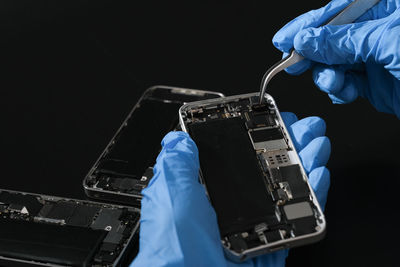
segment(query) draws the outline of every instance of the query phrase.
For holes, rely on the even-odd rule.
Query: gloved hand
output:
[[[205,188],[198,182],[199,164],[197,147],[187,133],[181,132],[172,132],[165,136],[162,142],[163,149],[159,155],[154,170],[155,174],[148,186],[142,191],[143,197],[142,201],[140,235],[140,250],[138,255],[131,266],[157,267],[186,266],[265,266],[269,267],[284,266],[288,251],[284,250],[250,260],[240,264],[231,262],[225,258],[221,242],[215,213],[205,193]],[[301,157],[305,169],[309,174],[310,182],[315,191],[320,204],[324,206],[326,201],[330,180],[329,171],[323,166],[327,163],[330,153],[330,141],[325,135],[325,123],[321,118],[311,117],[298,121],[294,113],[281,113]]]
[[[318,10],[313,10],[294,19],[277,32],[273,38],[273,44],[285,54],[293,48],[307,59],[290,67],[286,71],[291,74],[298,75],[313,66],[313,78],[316,85],[323,91],[327,93],[334,103],[348,103],[360,96],[367,98],[377,110],[388,113],[395,113],[400,119],[400,0],[382,0],[353,23],[339,26],[328,26],[319,27],[350,3],[350,0],[334,0]]]

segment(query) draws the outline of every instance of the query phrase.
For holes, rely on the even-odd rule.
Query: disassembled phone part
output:
[[[115,205],[76,200],[5,190],[0,190],[0,266],[7,266],[49,266],[101,266],[105,267],[118,266],[124,261],[127,265],[137,253],[137,234],[139,223],[139,210],[135,208]]]
[[[323,238],[325,231],[325,219],[314,193],[308,182],[307,176],[273,99],[268,94],[260,105],[258,93],[253,93],[185,104],[180,110],[180,121],[182,129],[189,133],[198,146],[201,170],[201,178],[211,202],[216,211],[223,246],[228,256],[234,260],[242,261],[248,258],[282,249],[314,242]]]
[[[146,90],[143,95],[130,113],[89,172],[83,182],[83,186],[86,193],[89,197],[140,206],[141,194],[141,190],[146,187],[153,174],[153,167],[161,147],[160,143],[164,135],[171,131],[176,129],[179,125],[178,110],[184,103],[207,99],[223,97],[221,93],[216,92],[163,86],[155,86]]]

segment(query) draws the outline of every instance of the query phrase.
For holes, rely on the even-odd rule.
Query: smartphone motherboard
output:
[[[258,94],[247,94],[186,104],[180,110],[180,120],[183,131],[187,131],[198,146],[201,170],[201,179],[204,184],[212,205],[216,211],[222,243],[229,257],[239,261],[262,254],[290,247],[314,242],[322,238],[325,230],[325,220],[316,198],[308,182],[307,176],[273,99],[267,95],[264,104],[259,104]]]
[[[125,258],[129,263],[137,252],[137,234],[139,218],[139,210],[135,208],[83,201],[10,191],[0,190],[0,266],[20,266],[11,264],[18,262],[24,266],[102,266],[107,267],[120,265]]]

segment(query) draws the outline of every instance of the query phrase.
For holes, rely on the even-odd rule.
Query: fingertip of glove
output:
[[[161,143],[162,145],[162,150],[157,158],[157,162],[165,158],[170,158],[174,154],[180,155],[180,157],[185,157],[189,156],[194,162],[198,163],[198,150],[196,145],[194,142],[186,132],[179,131],[175,131],[167,134],[163,139]]]
[[[357,75],[358,74],[346,73],[345,78],[345,82],[346,80],[343,90],[339,93],[341,98],[345,100],[347,103],[352,102],[359,96],[359,89],[358,87],[362,88],[365,84],[363,79],[356,79],[359,78]]]
[[[322,209],[324,209],[326,203],[328,191],[330,186],[330,171],[324,166],[316,168],[309,174],[309,181],[316,195]]]
[[[307,172],[311,172],[314,169],[326,165],[329,159],[331,151],[331,144],[329,138],[325,136],[321,136],[314,139],[302,150],[300,151],[299,155],[302,160],[304,168]]]
[[[293,28],[293,22],[294,21],[290,22],[284,26],[273,36],[272,41],[273,45],[279,50],[282,52],[287,53],[293,48],[293,37],[295,34],[295,32]]]
[[[328,94],[328,95],[331,100],[332,104],[345,104],[346,102],[341,99],[337,97],[333,94]]]
[[[288,74],[295,75],[300,75],[310,68],[312,64],[311,60],[305,59],[301,61],[285,69],[285,70]]]
[[[320,166],[322,167],[318,167],[313,170],[312,171],[309,176],[310,178],[312,177],[316,179],[317,179],[318,182],[324,180],[329,179],[330,177],[330,173],[329,169],[324,166]],[[329,182],[328,180],[327,182]]]
[[[325,134],[326,130],[326,122],[321,118],[317,116],[311,116],[310,118],[309,116],[309,121],[307,122],[312,132],[314,133],[315,137],[322,136]]]
[[[340,89],[342,89],[344,82],[344,71],[339,70],[331,67],[318,65],[320,66],[316,66],[313,70],[313,78],[314,82],[323,92],[330,93],[334,93],[340,91]]]
[[[197,176],[199,165],[198,149],[194,142],[186,132],[177,131],[166,134],[161,143],[163,148],[157,157],[154,167],[154,175],[149,184],[144,190],[147,190],[152,187],[161,176],[166,176],[167,173],[170,179],[176,178],[176,176],[182,176],[191,177]]]
[[[174,132],[169,132],[163,139],[161,142],[161,144],[163,148],[171,148],[175,146],[176,146],[176,144],[183,141],[184,140],[188,140],[192,141],[190,137],[186,132],[180,131],[172,131]]]
[[[294,113],[290,112],[281,112],[281,115],[282,119],[287,127],[288,127],[295,122],[299,120],[298,119],[296,115]]]
[[[321,148],[322,153],[319,164],[321,166],[327,164],[328,161],[331,153],[331,144],[330,139],[326,136],[320,136],[322,137],[318,137],[314,140],[316,140],[316,146],[320,146]]]
[[[284,50],[288,50],[289,49],[284,49],[285,46],[287,46],[287,39],[284,33],[284,28],[283,28],[280,30],[273,36],[272,41],[273,44],[276,48],[282,52],[289,52]]]
[[[320,49],[319,45],[319,41],[323,39],[324,38],[315,38],[321,35],[321,29],[319,28],[314,28],[310,27],[302,30],[297,33],[294,38],[293,43],[294,49],[300,54],[308,59],[320,62],[321,60],[318,53]]]
[[[294,38],[293,42],[295,50],[300,52],[306,49],[308,49],[308,46],[313,37],[313,33],[312,29],[314,28],[307,28],[299,31],[294,37]]]
[[[359,96],[358,89],[353,86],[354,85],[349,82],[345,82],[348,83],[344,85],[343,89],[336,93],[332,94],[328,94],[333,104],[344,104],[352,102]]]
[[[316,143],[322,147],[327,150],[328,154],[330,154],[331,148],[331,144],[330,139],[326,136],[322,136],[318,137],[314,139]]]
[[[317,116],[312,116],[305,118],[297,122],[292,125],[292,129],[295,133],[304,127],[306,127],[306,132],[307,132],[311,133],[313,138],[319,137],[324,135],[326,131],[326,125],[325,121],[321,118]]]

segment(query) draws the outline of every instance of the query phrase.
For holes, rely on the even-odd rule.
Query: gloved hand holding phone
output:
[[[289,73],[296,75],[302,73],[309,68],[313,68],[313,78],[316,85],[323,91],[327,93],[334,103],[348,103],[360,96],[368,99],[376,109],[383,112],[396,114],[400,119],[400,0],[382,0],[363,15],[354,23],[336,26],[329,25],[318,28],[351,2],[350,0],[333,0],[325,6],[319,9],[310,11],[294,19],[277,32],[273,39],[273,44],[286,55],[292,48],[307,59],[285,70]]]
[[[183,132],[171,132],[162,141],[163,148],[157,159],[154,171],[154,176],[147,188],[143,190],[140,233],[140,252],[131,266],[228,266],[266,266],[271,267],[284,266],[288,251],[284,250],[258,257],[240,264],[234,263],[225,258],[221,244],[216,215],[206,195],[204,187],[199,182],[199,159],[197,147],[189,135]],[[298,152],[320,204],[323,208],[326,202],[330,179],[329,171],[325,167],[330,154],[330,143],[328,138],[324,136],[326,126],[322,119],[313,116],[298,121],[294,113],[285,113],[281,114]]]

